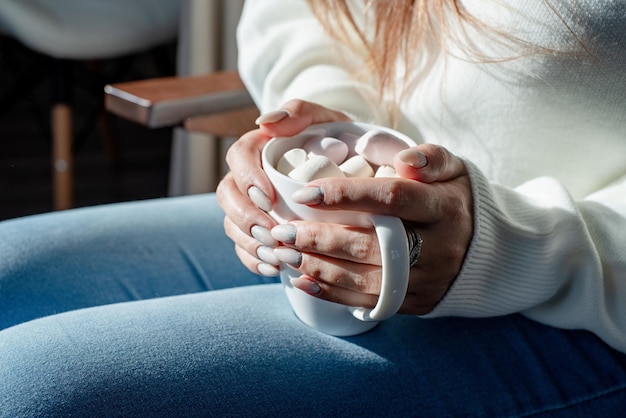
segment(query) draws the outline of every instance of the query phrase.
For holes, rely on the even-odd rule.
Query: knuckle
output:
[[[451,193],[448,197],[445,207],[447,208],[449,221],[452,225],[459,226],[465,225],[469,220],[471,222],[473,209],[471,204],[462,193]]]
[[[377,242],[371,235],[367,234],[363,234],[351,242],[348,252],[351,256],[358,260],[368,260],[372,259],[378,247]]]
[[[241,152],[242,142],[238,141],[236,141],[229,147],[227,151],[225,156],[225,160],[229,166],[232,166],[234,161],[235,162],[240,159]]]
[[[423,172],[425,177],[424,181],[429,183],[434,181],[449,180],[457,177],[466,172],[465,166],[459,158],[444,147],[432,144],[424,144],[421,149],[426,156],[430,169]]]
[[[378,269],[370,269],[369,271],[356,277],[355,282],[358,291],[363,293],[374,294],[378,294],[380,291],[380,286],[381,276],[382,272]]]
[[[451,162],[453,157],[452,154],[450,154],[446,148],[440,146],[436,146],[434,151],[435,153],[435,157],[439,160],[442,167],[448,167]]]
[[[452,230],[448,235],[450,239],[443,240],[438,244],[436,249],[433,254],[436,258],[437,269],[448,276],[455,277],[460,270],[466,257],[467,247],[469,240],[464,234],[460,232],[453,226],[451,226]]]
[[[222,181],[219,182],[216,189],[216,197],[219,205],[223,207],[224,207],[224,203],[226,200],[226,190],[227,186],[226,183],[230,180],[229,175],[230,174],[227,174]]]
[[[305,253],[302,258],[302,261],[298,269],[300,272],[314,279],[326,281],[332,284],[333,279],[328,277],[328,273],[323,271],[323,270],[318,259]]]
[[[225,222],[224,225],[225,234],[230,240],[234,242],[235,241],[235,237],[233,234],[233,232],[229,225]]]
[[[445,265],[450,266],[452,270],[457,271],[459,270],[461,264],[465,254],[465,249],[463,246],[454,244],[454,245],[445,246]]]
[[[255,223],[256,219],[249,211],[245,211],[240,209],[239,208],[238,213],[240,216],[240,225],[244,225],[246,230],[249,230],[251,226]]]
[[[244,231],[249,231],[252,225],[254,225],[256,222],[255,216],[249,211],[244,210],[244,208],[240,207],[235,207],[230,211],[228,215],[231,221],[241,229]]]
[[[348,203],[354,200],[353,195],[353,188],[345,186],[351,184],[350,182],[338,182],[328,181],[323,184],[324,196],[324,205],[329,206],[333,206],[340,205],[347,202]]]
[[[379,192],[379,196],[377,196],[377,200],[381,202],[385,206],[403,209],[413,205],[413,200],[411,194],[406,185],[406,181],[393,179],[381,185]]]
[[[450,154],[447,149],[439,145],[433,144],[423,144],[421,150],[427,156],[428,160],[436,165],[446,164],[450,158]]]
[[[223,219],[223,227],[227,235],[230,233],[232,222],[226,215]]]
[[[282,108],[288,109],[292,116],[296,116],[302,113],[305,107],[307,106],[308,102],[305,101],[301,99],[291,99],[283,104]]]
[[[304,248],[315,251],[316,250],[320,250],[320,238],[318,233],[318,229],[306,223],[301,223],[298,227],[296,238],[296,246],[300,248]]]

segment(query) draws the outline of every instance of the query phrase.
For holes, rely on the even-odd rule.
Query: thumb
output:
[[[281,106],[280,110],[269,112],[262,115],[256,121],[263,133],[270,136],[292,136],[299,133],[310,125],[328,122],[347,121],[351,119],[342,112],[336,111],[314,103],[296,99],[288,102]]]
[[[405,178],[419,181],[425,183],[441,182],[448,181],[468,173],[462,160],[450,152],[444,147],[432,144],[422,144],[402,151],[397,154],[394,159],[394,168],[399,176]]]

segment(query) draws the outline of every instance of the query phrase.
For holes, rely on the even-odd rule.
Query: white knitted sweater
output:
[[[518,312],[537,321],[558,327],[590,330],[612,346],[626,353],[626,44],[626,2],[606,0],[575,0],[557,16],[540,0],[518,1],[464,0],[465,7],[485,23],[538,46],[567,52],[585,45],[589,54],[545,53],[519,54],[513,59],[480,63],[453,45],[445,59],[436,56],[432,67],[403,103],[400,129],[417,140],[440,144],[465,159],[470,170],[475,203],[475,233],[462,270],[449,292],[428,317],[453,316],[482,317]],[[258,0],[247,2],[238,32],[241,76],[263,112],[276,109],[288,99],[301,98],[343,111],[360,120],[382,124],[391,123],[385,105],[381,105],[373,88],[354,79],[345,59],[331,44],[303,0]],[[490,57],[512,56],[496,43],[469,31],[476,48]]]

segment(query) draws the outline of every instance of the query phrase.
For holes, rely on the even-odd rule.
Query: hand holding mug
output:
[[[409,251],[403,222],[395,216],[382,215],[372,212],[342,210],[334,211],[320,211],[315,208],[300,204],[292,198],[307,185],[303,182],[290,177],[278,171],[282,157],[294,150],[301,150],[311,141],[317,141],[324,137],[330,138],[348,135],[352,138],[364,137],[367,132],[386,132],[389,136],[402,142],[404,148],[415,145],[410,139],[391,130],[364,124],[342,122],[315,125],[295,136],[283,138],[274,138],[263,148],[262,159],[263,166],[276,191],[277,199],[273,206],[272,215],[281,223],[301,219],[343,226],[367,228],[372,227],[375,232],[380,263],[380,277],[375,306],[369,309],[358,306],[349,306],[311,296],[310,292],[302,292],[299,285],[306,284],[307,279],[303,279],[300,271],[301,263],[287,260],[281,267],[280,276],[294,311],[303,322],[323,332],[334,335],[352,335],[364,332],[372,328],[379,322],[395,315],[403,303],[407,289],[409,273]],[[348,145],[336,139],[342,145],[348,153]],[[278,249],[273,252],[278,254],[282,249]],[[299,168],[307,167],[305,163]]]
[[[296,195],[298,203],[324,211],[348,210],[386,214],[402,218],[409,228],[415,228],[423,240],[420,256],[416,265],[411,268],[407,294],[399,312],[409,314],[424,314],[430,312],[445,294],[459,273],[473,234],[473,200],[469,177],[463,161],[443,148],[435,145],[423,144],[400,153],[396,159],[396,170],[412,178],[369,179],[365,178],[341,179],[333,178],[314,180]],[[339,303],[372,308],[376,304],[381,280],[381,266],[377,237],[371,228],[351,228],[327,223],[298,221],[291,223],[291,241],[283,244],[302,255],[298,269],[303,277],[298,284],[300,289],[318,297]],[[286,235],[281,231],[284,226],[274,228],[275,236]]]
[[[261,166],[261,153],[264,146],[274,136],[293,136],[312,124],[350,120],[345,114],[305,101],[293,100],[284,104],[279,111],[269,112],[258,119],[259,129],[248,132],[231,146],[226,156],[226,161],[230,169],[228,173],[217,186],[217,199],[225,214],[224,225],[226,233],[234,242],[237,255],[245,266],[252,272],[267,276],[278,276],[278,262],[270,248],[277,244],[271,237],[269,232],[277,223],[268,213],[276,199],[274,189]]]
[[[315,206],[321,210],[351,209],[371,213],[380,212],[403,217],[418,229],[425,243],[418,265],[411,269],[408,290],[400,313],[421,314],[429,312],[443,296],[459,272],[473,232],[471,187],[465,166],[461,160],[440,146],[424,144],[401,153],[394,166],[399,174],[414,181],[403,179],[336,179],[316,180],[307,191],[310,200],[302,199],[301,204]],[[290,110],[274,112],[258,129],[243,136],[230,150],[228,160],[231,170],[218,188],[220,203],[226,212],[225,229],[236,245],[236,251],[242,261],[251,271],[276,276],[279,262],[272,247],[278,244],[269,232],[278,223],[266,212],[276,201],[275,191],[260,165],[260,152],[271,137],[295,135],[311,123],[347,120],[347,116],[307,102],[293,101],[284,106]],[[282,243],[302,257],[297,270],[302,274],[294,283],[301,289],[319,298],[348,305],[371,308],[376,305],[380,284],[380,253],[377,236],[372,228],[349,227],[328,223],[297,221],[291,223],[293,241]],[[251,186],[260,192],[255,205],[248,196]]]

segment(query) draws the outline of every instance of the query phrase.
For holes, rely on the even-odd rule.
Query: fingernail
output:
[[[301,266],[302,260],[302,253],[298,251],[291,248],[285,247],[278,247],[273,250],[275,255],[280,261],[291,265],[297,267]]]
[[[289,224],[285,224],[281,225],[278,225],[271,229],[271,237],[276,240],[288,244],[295,244],[296,240],[297,229],[296,226]]]
[[[296,203],[310,205],[316,205],[322,203],[324,200],[324,193],[322,188],[316,187],[305,187],[296,191],[292,196],[292,200]]]
[[[276,247],[278,244],[276,240],[272,236],[270,230],[264,227],[258,225],[254,225],[251,229],[251,234],[253,238],[254,238],[262,244],[267,247]]]
[[[316,295],[320,293],[321,289],[319,285],[315,282],[311,280],[301,277],[296,277],[289,279],[292,286],[307,293],[312,295]]]
[[[265,263],[275,266],[281,262],[274,253],[273,249],[269,247],[264,246],[260,246],[256,252],[258,258]]]
[[[422,153],[413,148],[410,148],[399,152],[395,157],[412,167],[417,169],[422,168],[426,166],[428,162],[426,156]]]
[[[277,110],[268,112],[261,115],[255,120],[255,124],[258,125],[271,123],[275,123],[289,116],[288,111],[280,109],[282,110]]]
[[[260,189],[256,186],[251,186],[248,190],[248,195],[255,205],[264,211],[268,212],[272,210],[272,205],[270,200],[268,196]]]
[[[259,263],[257,266],[257,271],[262,275],[267,277],[271,277],[279,275],[279,270],[275,267],[272,265],[264,263]]]

